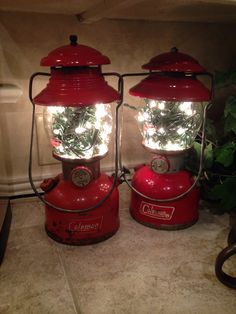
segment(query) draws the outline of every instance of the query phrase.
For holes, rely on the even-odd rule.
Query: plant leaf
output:
[[[222,72],[216,71],[214,77],[215,88],[222,88],[229,85],[230,83],[230,76],[228,72]]]
[[[207,136],[211,137],[209,138],[214,138],[216,137],[216,133],[215,122],[213,120],[209,119],[207,119],[206,122],[206,132]]]
[[[211,168],[211,167],[213,163],[213,150],[211,142],[210,144],[209,144],[205,147],[204,154],[204,167],[208,169]]]
[[[231,85],[236,83],[236,71],[234,68],[233,70],[231,69],[232,70],[222,72],[218,71],[215,72],[214,78],[215,88],[223,88]]]
[[[226,143],[226,144],[221,147],[220,147],[215,151],[216,157],[216,162],[220,163],[221,164],[225,167],[229,167],[234,161],[234,153],[236,150],[236,144],[234,143]]]
[[[231,70],[230,77],[230,84],[235,84],[236,82],[236,70]]]
[[[227,135],[227,133],[231,132],[231,131],[236,134],[236,120],[232,115],[228,115],[225,119],[225,123],[224,128],[225,135]]]
[[[219,200],[220,202],[219,206],[225,211],[229,211],[235,208],[236,208],[236,192],[235,194],[236,188],[236,178],[234,178],[230,177],[225,179],[222,184],[218,184],[214,186],[208,195],[210,199],[215,200]]]
[[[234,116],[232,117],[236,118],[236,97],[234,96],[229,96],[227,99],[225,104],[224,115],[226,118],[229,115]]]

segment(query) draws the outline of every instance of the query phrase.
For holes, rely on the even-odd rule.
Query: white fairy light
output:
[[[139,122],[143,122],[145,120],[143,115],[140,111],[138,114],[137,120],[138,119]]]
[[[96,120],[95,125],[94,125],[97,130],[99,130],[101,126],[101,124],[100,120]]]
[[[106,116],[107,115],[107,111],[104,104],[100,103],[102,104],[97,104],[95,105],[96,109],[95,116],[97,120],[98,118],[98,120]]]
[[[63,152],[65,151],[63,146],[61,145],[60,144],[59,148],[58,148],[61,153],[65,153]]]
[[[177,130],[177,133],[180,135],[185,134],[183,133],[187,130],[181,127]]]
[[[86,130],[87,129],[81,126],[80,126],[76,128],[75,129],[75,133],[80,134],[84,133]]]
[[[88,149],[90,150],[85,151],[83,158],[88,159],[90,159],[93,155],[93,149]]]
[[[48,112],[52,114],[54,114],[63,113],[65,110],[65,108],[61,106],[49,106],[48,108]]]
[[[151,100],[149,104],[149,107],[152,108],[156,107],[156,101],[152,100]]]
[[[143,115],[144,120],[149,120],[150,116],[147,112],[144,112]]]
[[[165,108],[165,103],[166,102],[162,101],[158,103],[158,107],[160,110],[164,110]]]
[[[56,135],[60,134],[60,130],[56,129],[55,130],[54,128],[53,133]]]
[[[110,134],[112,131],[112,126],[105,122],[103,126],[104,131],[108,134]]]
[[[160,127],[158,131],[160,132],[158,133],[164,134],[165,133],[165,129],[162,127]]]
[[[176,143],[172,143],[171,141],[168,141],[165,147],[165,150],[171,151],[175,151],[182,150],[182,146],[180,146],[180,145]]]
[[[148,141],[145,141],[145,145],[148,147],[153,148],[151,149],[156,149],[157,148],[156,145],[156,141],[155,143],[151,137]]]
[[[98,146],[98,150],[100,155],[104,155],[108,150],[108,148],[106,144],[102,144]]]
[[[187,113],[185,112],[192,110],[192,102],[181,102],[179,106],[180,111]]]
[[[88,121],[89,122],[86,122],[85,126],[87,129],[91,129],[92,127],[92,123]]]
[[[147,133],[149,136],[153,136],[155,133],[155,128],[149,128],[147,131]]]

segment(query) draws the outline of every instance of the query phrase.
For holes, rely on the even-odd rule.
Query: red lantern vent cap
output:
[[[148,63],[143,65],[142,67],[143,69],[160,71],[161,72],[173,72],[202,73],[206,72],[206,69],[200,65],[198,61],[192,57],[186,54],[182,53],[181,54],[175,46],[171,51],[167,53],[163,53],[151,59]]]
[[[77,35],[70,35],[70,45],[63,46],[56,49],[52,51],[45,57],[41,60],[40,65],[43,66],[57,67],[56,66],[71,67],[78,66],[76,67],[85,66],[90,66],[99,65],[110,64],[110,61],[108,57],[102,54],[97,50],[93,48],[83,45],[77,43]]]
[[[209,101],[211,98],[211,93],[201,82],[196,79],[192,77],[185,76],[181,77],[163,76],[153,73],[133,87],[128,91],[131,95],[139,97],[163,101],[191,101],[196,102]]]

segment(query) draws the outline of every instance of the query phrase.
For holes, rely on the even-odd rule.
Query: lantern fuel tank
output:
[[[63,173],[55,178],[46,180],[41,184],[41,188],[45,191],[45,200],[49,203],[55,206],[67,209],[67,212],[59,211],[53,207],[46,205],[45,210],[46,219],[45,222],[45,228],[48,235],[55,240],[66,244],[77,245],[82,245],[94,243],[102,241],[112,236],[119,228],[119,194],[116,186],[110,195],[109,194],[112,188],[114,178],[104,173],[100,173],[99,164],[99,160],[91,162],[84,162],[81,164],[70,162],[64,163]],[[99,203],[108,195],[107,200],[93,210],[84,212],[83,208],[90,208]],[[77,213],[73,212],[78,210],[82,212]],[[65,171],[65,163],[67,168]]]
[[[147,226],[159,229],[174,230],[188,227],[195,223],[198,219],[199,188],[195,187],[191,192],[187,193],[185,197],[175,200],[175,197],[187,191],[193,183],[194,179],[189,172],[182,170],[171,173],[160,171],[160,165],[158,168],[160,172],[158,173],[153,166],[153,162],[149,165],[141,165],[135,172],[132,181],[133,188],[149,198],[148,199],[133,191],[131,195],[130,212],[132,217],[139,222]],[[162,200],[158,202],[154,199],[159,199]],[[165,201],[165,200],[174,199],[171,201]],[[159,159],[157,155],[154,159]],[[161,161],[163,156],[162,154]]]

